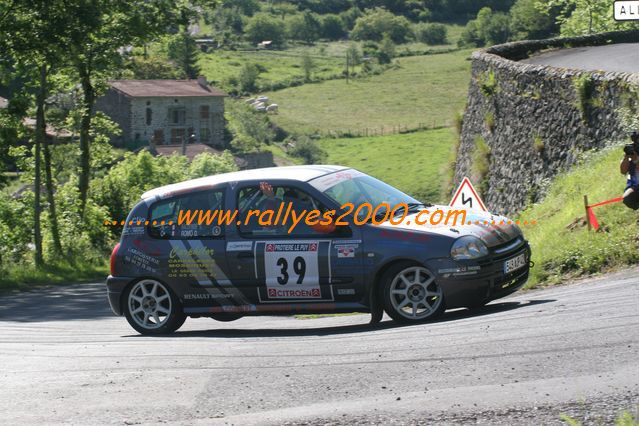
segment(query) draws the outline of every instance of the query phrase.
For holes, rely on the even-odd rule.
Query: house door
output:
[[[164,130],[162,129],[158,129],[154,131],[153,139],[153,143],[156,145],[164,145],[165,143],[164,134]]]

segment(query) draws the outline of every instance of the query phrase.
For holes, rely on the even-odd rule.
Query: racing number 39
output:
[[[298,277],[297,280],[297,284],[303,284],[304,277],[306,272],[306,263],[303,257],[297,255],[293,262],[293,270]],[[288,284],[289,279],[288,266],[288,262],[285,257],[280,257],[277,261],[277,265],[281,267],[280,271],[281,275],[276,279],[280,285],[284,285]]]
[[[320,253],[320,241],[299,240],[287,242],[278,241],[264,242],[262,247],[264,247],[263,268],[259,268],[264,274],[266,288],[269,299],[317,299],[321,297],[319,265]]]

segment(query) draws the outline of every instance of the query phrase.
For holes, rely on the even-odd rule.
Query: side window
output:
[[[151,208],[149,216],[149,223],[147,227],[149,235],[155,238],[166,239],[190,239],[213,238],[222,237],[225,225],[218,220],[224,207],[224,190],[198,192],[157,202]]]
[[[293,236],[297,237],[312,236],[326,236],[334,233],[336,227],[329,225],[330,219],[324,215],[330,213],[323,205],[303,191],[293,187],[283,186],[274,186],[265,191],[258,186],[241,188],[238,194],[238,230],[241,235],[247,237],[272,236]],[[303,217],[291,231],[294,217]],[[306,220],[311,211],[319,211],[319,216],[315,212],[313,217],[309,217],[308,224]]]

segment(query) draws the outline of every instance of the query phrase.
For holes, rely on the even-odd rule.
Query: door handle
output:
[[[238,253],[238,258],[243,259],[250,259],[254,258],[254,256],[253,252],[242,252]]]

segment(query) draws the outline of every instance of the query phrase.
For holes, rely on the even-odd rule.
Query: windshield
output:
[[[360,172],[353,170],[349,170],[322,177],[310,182],[314,187],[342,206],[348,203],[352,203],[356,207],[364,203],[370,203],[374,208],[382,203],[388,203],[391,208],[397,204],[404,203],[409,206],[421,206],[422,203],[397,189],[379,180]]]

